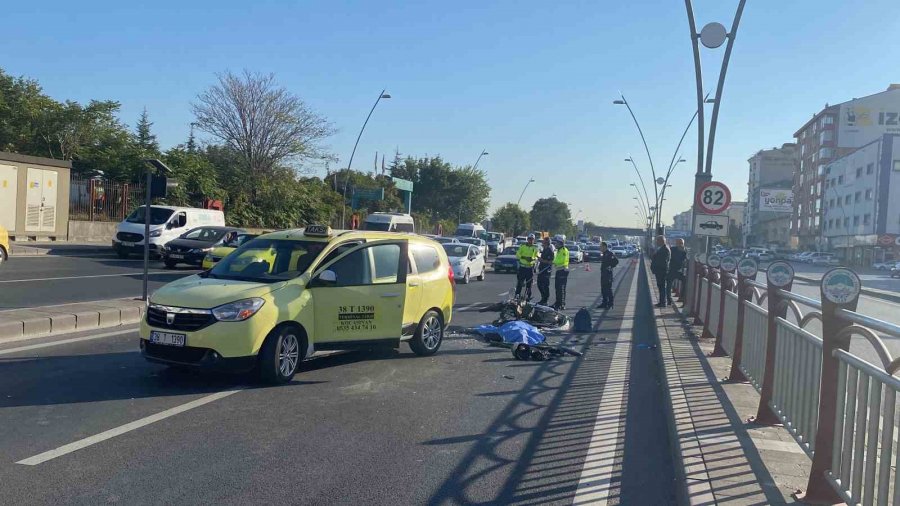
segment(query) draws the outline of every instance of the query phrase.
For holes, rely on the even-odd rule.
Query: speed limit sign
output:
[[[700,187],[696,196],[696,204],[704,214],[718,214],[727,210],[731,202],[731,193],[727,186],[722,182],[711,181],[704,184]]]

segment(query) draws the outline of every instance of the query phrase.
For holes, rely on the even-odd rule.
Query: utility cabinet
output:
[[[67,161],[0,152],[0,225],[7,230],[11,239],[19,241],[32,240],[54,240],[67,238],[68,224],[71,162]]]

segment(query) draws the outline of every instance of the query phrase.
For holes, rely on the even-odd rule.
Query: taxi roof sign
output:
[[[304,230],[304,235],[308,236],[329,237],[332,235],[332,230],[330,226],[324,225],[308,225]]]

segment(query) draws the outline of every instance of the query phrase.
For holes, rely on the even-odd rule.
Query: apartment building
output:
[[[799,166],[799,152],[798,145],[794,143],[785,143],[780,148],[774,147],[768,150],[761,150],[748,159],[749,169],[747,203],[743,226],[743,243],[745,247],[754,246],[762,246],[778,248],[789,248],[794,246],[790,233],[792,212],[791,205],[782,210],[772,210],[772,206],[766,204],[762,201],[770,195],[777,193],[786,199],[793,199],[794,174]]]

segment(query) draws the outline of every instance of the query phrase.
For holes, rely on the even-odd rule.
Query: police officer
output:
[[[556,299],[553,305],[554,309],[561,310],[565,309],[566,291],[567,283],[569,272],[569,251],[566,247],[564,241],[558,239],[556,242],[557,249],[553,259],[553,264],[556,268],[555,287],[555,295]]]
[[[525,287],[525,294],[526,300],[530,300],[532,296],[532,285],[534,273],[534,269],[538,256],[538,247],[534,244],[535,238],[534,234],[527,235],[527,242],[519,247],[516,254],[518,261],[517,282],[515,294],[516,298],[520,296],[523,286]]]
[[[555,251],[548,236],[542,240],[543,248],[541,251],[537,266],[538,270],[537,279],[537,285],[541,298],[538,304],[543,305],[547,304],[550,293],[550,280],[554,263],[554,255]]]
[[[618,263],[618,258],[609,250],[607,242],[601,242],[600,248],[601,250],[601,292],[602,302],[598,307],[602,309],[613,309],[614,297],[612,289],[613,273],[613,269]]]

